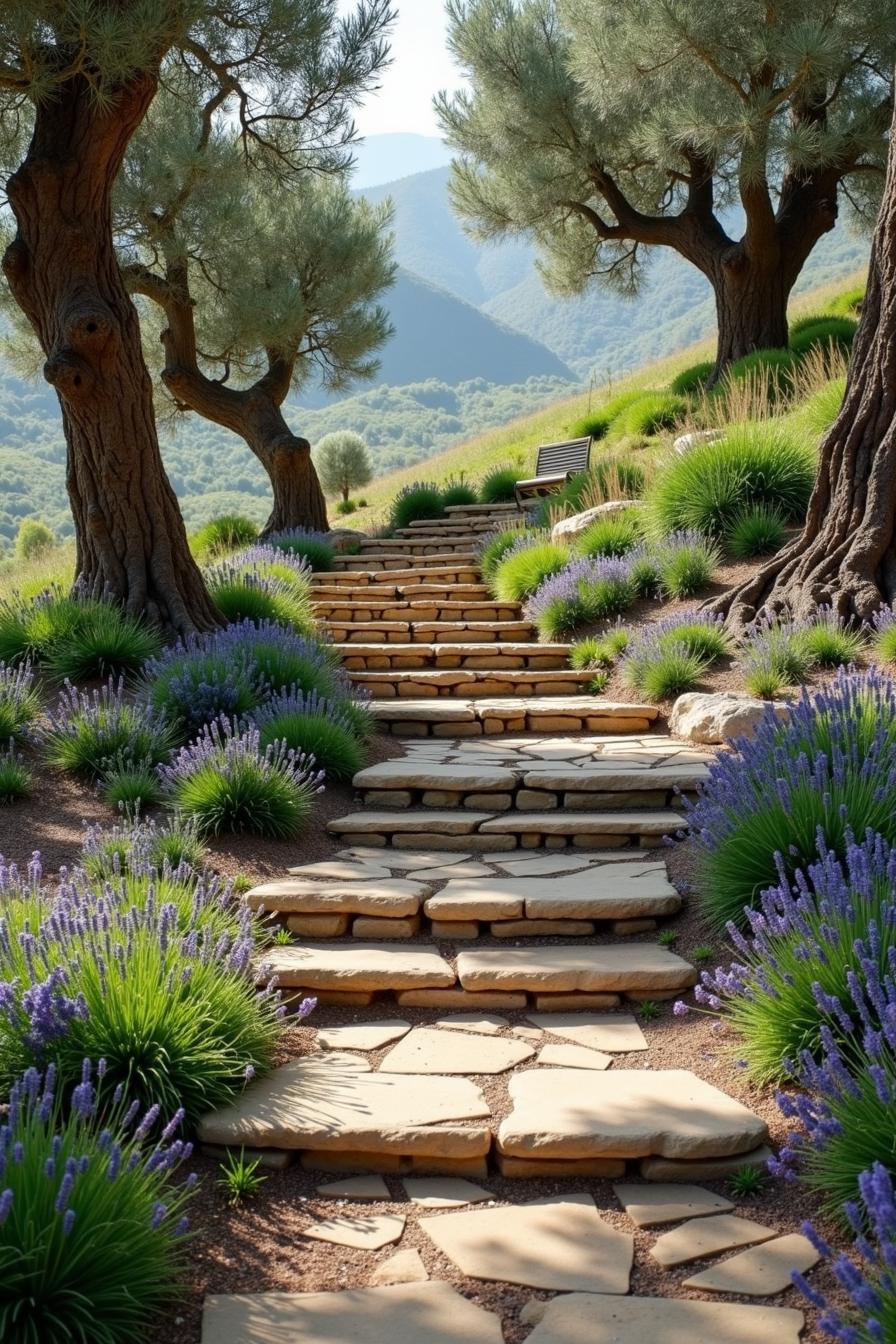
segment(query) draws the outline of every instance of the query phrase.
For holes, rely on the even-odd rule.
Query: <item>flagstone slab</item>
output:
[[[390,875],[389,868],[376,861],[357,861],[333,859],[325,861],[291,867],[287,871],[292,876],[321,880],[353,881],[386,878]]]
[[[439,892],[427,900],[425,908],[429,917],[467,919],[540,919],[615,920],[672,914],[682,906],[681,897],[669,881],[663,862],[642,862],[591,867],[586,876],[581,874],[534,877],[487,877],[449,880]]]
[[[201,1344],[334,1344],[338,1341],[361,1341],[365,1344],[480,1344],[504,1344],[500,1318],[479,1307],[445,1283],[436,1281],[311,1294],[275,1293],[233,1296],[215,1295],[205,1298]]]
[[[547,1303],[541,1322],[526,1339],[526,1344],[661,1344],[735,1344],[798,1344],[805,1319],[803,1313],[795,1310],[739,1304],[644,1297],[614,1297],[578,1293],[555,1298]]]
[[[489,1151],[492,1136],[488,1125],[458,1123],[487,1120],[491,1111],[478,1087],[467,1078],[374,1073],[360,1055],[310,1055],[288,1063],[251,1082],[233,1103],[201,1118],[198,1127],[200,1141],[228,1146],[404,1154],[437,1157],[476,1157]]]
[[[356,1023],[317,1029],[316,1042],[321,1048],[331,1050],[350,1050],[371,1051],[379,1049],[407,1034],[411,1029],[411,1024],[398,1018],[378,1021]]]
[[[410,1074],[491,1074],[504,1072],[535,1055],[532,1047],[516,1039],[489,1037],[478,1033],[446,1032],[434,1028],[420,1027],[414,1029],[387,1054],[380,1065],[380,1072]]]
[[[771,1240],[777,1235],[775,1229],[732,1214],[722,1214],[690,1220],[659,1237],[649,1253],[663,1268],[671,1268],[720,1253],[741,1246]]]
[[[614,1063],[612,1056],[579,1045],[558,1043],[544,1045],[536,1061],[540,1065],[604,1071]]]
[[[682,1286],[703,1291],[758,1296],[767,1296],[779,1293],[791,1286],[793,1272],[805,1273],[819,1262],[821,1256],[806,1236],[796,1233],[773,1239],[763,1244],[744,1251],[685,1280]]]
[[[457,975],[462,987],[471,991],[491,989],[524,990],[544,992],[597,991],[639,992],[673,990],[689,987],[695,983],[698,975],[687,962],[664,948],[651,944],[619,944],[607,946],[558,946],[478,948],[460,951],[457,956]]]
[[[370,1286],[425,1282],[430,1278],[418,1250],[408,1248],[396,1252],[375,1269],[370,1276]]]
[[[297,878],[276,880],[253,887],[246,897],[249,908],[275,910],[282,913],[344,913],[367,914],[391,918],[412,916],[418,912],[422,901],[432,893],[432,886],[419,881],[391,877],[387,874],[385,879],[366,882],[316,882]]]
[[[501,1123],[498,1133],[498,1150],[512,1156],[572,1159],[597,1156],[630,1158],[656,1154],[669,1157],[704,1157],[750,1151],[768,1136],[765,1122],[725,1093],[686,1070],[613,1070],[601,1073],[565,1069],[524,1071],[513,1076],[508,1086],[513,1110]]]
[[[301,1236],[351,1248],[370,1250],[376,1250],[399,1240],[404,1230],[406,1219],[400,1215],[385,1215],[362,1217],[349,1215],[323,1219],[302,1229]]]
[[[390,835],[396,833],[445,836],[452,835],[466,835],[478,831],[483,824],[493,819],[493,813],[476,812],[462,808],[440,810],[434,808],[423,811],[380,810],[369,809],[332,820],[327,823],[327,830],[338,835],[373,834]],[[674,813],[677,818],[677,825],[681,825],[681,817]]]
[[[660,1183],[723,1180],[746,1168],[766,1173],[768,1162],[775,1154],[764,1142],[750,1151],[738,1154],[693,1160],[675,1160],[657,1156],[646,1157],[640,1164],[640,1175],[647,1181]]]
[[[493,1199],[493,1194],[482,1187],[462,1178],[440,1177],[407,1177],[403,1179],[403,1184],[409,1199],[416,1205],[428,1208],[456,1208],[466,1205],[479,1203]]]
[[[353,1202],[388,1202],[391,1198],[389,1190],[381,1175],[369,1174],[327,1183],[316,1187],[317,1192],[321,1197],[345,1200]]]
[[[412,760],[403,759],[386,761],[361,770],[352,778],[355,789],[441,789],[454,791],[499,792],[513,790],[519,773],[499,766],[481,762],[473,766],[429,763],[415,756]]]
[[[697,1185],[667,1184],[644,1185],[621,1183],[614,1185],[613,1190],[629,1217],[637,1227],[643,1228],[730,1211],[735,1206],[731,1200]]]
[[[378,862],[392,871],[413,871],[447,864],[468,861],[473,856],[464,853],[443,850],[422,852],[406,851],[397,851],[390,849],[361,847],[348,850],[338,851],[340,856],[358,856],[364,859],[374,855],[378,855]]]
[[[359,943],[352,946],[306,943],[299,946],[272,946],[264,951],[264,963],[278,979],[280,985],[287,988],[360,990],[445,988],[455,986],[456,976],[449,963],[437,953],[425,947],[390,944]]]
[[[586,1047],[601,1051],[623,1053],[648,1050],[648,1044],[641,1027],[633,1016],[625,1014],[562,1013],[529,1014],[526,1018],[542,1030]]]
[[[577,812],[571,816],[563,810],[555,812],[509,812],[502,816],[488,818],[488,814],[482,814],[476,828],[486,835],[510,833],[567,834],[574,819],[576,835],[647,835],[659,837],[679,831],[687,825],[683,814],[672,809],[666,810]]]
[[[475,861],[453,863],[431,868],[417,870],[416,875],[419,880],[427,882],[479,878],[493,875],[491,868],[484,863]]]
[[[633,1238],[612,1228],[601,1217],[590,1194],[576,1194],[533,1201],[528,1204],[451,1214],[421,1219],[419,1226],[461,1272],[475,1279],[504,1282],[557,1291],[583,1291],[624,1294],[628,1292],[634,1247]]]
[[[440,1028],[476,1032],[488,1035],[494,1035],[510,1025],[508,1019],[495,1014],[486,1014],[470,1012],[453,1014],[439,1018],[435,1021],[434,1026]]]
[[[543,876],[580,871],[591,866],[594,861],[585,855],[545,854],[534,858],[507,860],[506,856],[499,861],[500,866],[506,873],[516,877]]]

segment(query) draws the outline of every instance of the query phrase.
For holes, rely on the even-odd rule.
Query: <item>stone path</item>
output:
[[[656,938],[682,906],[658,847],[685,823],[680,794],[693,794],[705,776],[709,756],[653,729],[654,706],[609,703],[587,693],[587,674],[568,671],[565,646],[541,644],[518,604],[494,600],[478,575],[475,549],[483,535],[514,507],[452,509],[447,519],[411,525],[393,540],[373,540],[314,579],[313,598],[356,684],[369,690],[380,728],[406,740],[404,756],[358,772],[356,810],[328,825],[344,847],[329,861],[297,865],[247,898],[293,936],[266,949],[265,961],[289,996],[316,995],[322,1006],[313,1050],[249,1084],[241,1098],[202,1120],[198,1135],[208,1153],[239,1147],[329,1175],[317,1188],[325,1212],[308,1220],[301,1235],[338,1246],[378,1248],[364,1282],[340,1292],[212,1297],[206,1304],[202,1344],[313,1344],[358,1338],[370,1344],[502,1344],[502,1320],[429,1275],[421,1253],[434,1248],[458,1277],[564,1295],[524,1308],[531,1344],[795,1344],[804,1320],[796,1309],[677,1297],[628,1297],[636,1246],[655,1275],[702,1260],[676,1292],[759,1297],[785,1291],[791,1268],[810,1269],[809,1243],[741,1217],[730,1200],[697,1184],[767,1160],[763,1119],[691,1071],[653,1067],[649,1039],[624,1002],[673,997],[696,982],[696,970]],[[616,1225],[594,1202],[595,1181],[618,1182]],[[519,1197],[495,1199],[488,1186],[496,1177],[518,1182]],[[533,1200],[525,1183],[548,1179],[559,1193]],[[326,1005],[352,1010],[355,1020],[327,1024]]]

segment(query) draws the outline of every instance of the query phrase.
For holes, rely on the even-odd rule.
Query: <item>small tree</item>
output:
[[[718,321],[717,370],[754,349],[787,346],[787,298],[813,246],[836,225],[839,194],[873,217],[885,159],[896,40],[891,0],[819,6],[811,0],[780,0],[773,6],[712,0],[448,0],[449,43],[473,90],[439,97],[437,106],[446,135],[460,156],[454,163],[451,191],[455,206],[477,238],[530,235],[541,248],[543,274],[558,292],[578,293],[593,280],[627,294],[638,291],[645,268],[645,248],[669,246],[699,269],[714,288]]]
[[[314,452],[314,460],[323,489],[328,494],[341,494],[343,501],[347,502],[352,489],[360,488],[368,484],[372,478],[373,469],[366,443],[362,436],[352,431],[335,431],[322,438]]]
[[[48,552],[56,546],[56,536],[48,525],[39,519],[24,519],[19,526],[15,543],[15,550],[17,558],[21,560],[29,560]]]

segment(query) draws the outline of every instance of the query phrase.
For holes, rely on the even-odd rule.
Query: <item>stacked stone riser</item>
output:
[[[566,671],[569,650],[567,645],[545,645],[532,640],[493,642],[485,631],[463,643],[432,643],[420,641],[416,643],[372,644],[356,642],[336,643],[348,671],[402,669],[475,669],[489,673],[510,670],[533,670]]]
[[[510,699],[493,700],[487,697],[471,700],[438,698],[422,701],[381,699],[371,705],[380,731],[406,738],[463,738],[506,733],[569,733],[588,732],[619,735],[640,734],[649,731],[658,711],[649,706],[595,702],[594,698],[569,695],[562,698]]]
[[[530,622],[510,619],[498,620],[493,616],[486,620],[463,619],[431,620],[422,617],[414,620],[377,620],[364,617],[342,621],[331,619],[324,621],[324,626],[330,639],[338,645],[355,643],[370,646],[385,644],[459,644],[524,643],[537,641],[537,631]],[[565,666],[569,647],[557,644],[556,649],[563,651],[563,661],[556,666]]]
[[[427,557],[418,557],[410,568],[408,556],[387,556],[384,563],[382,558],[337,557],[337,561],[356,561],[350,565],[343,564],[329,571],[312,575],[312,597],[320,586],[332,587],[338,585],[348,588],[369,587],[374,594],[388,590],[378,585],[417,584],[438,582],[444,592],[452,592],[456,585],[480,585],[480,573],[472,556],[464,558],[449,557],[435,564]]]
[[[490,657],[490,666],[484,668],[467,665],[455,669],[443,665],[436,668],[375,670],[349,670],[350,680],[374,700],[401,698],[420,700],[439,697],[468,699],[472,698],[553,697],[567,694],[578,695],[587,688],[591,674],[562,667],[496,667]],[[461,657],[468,659],[478,656],[467,651]],[[352,657],[360,656],[353,649]]]
[[[322,597],[315,591],[313,604],[316,615],[329,623],[365,623],[368,629],[377,629],[379,622],[401,622],[408,623],[458,621],[513,621],[520,617],[522,606],[518,603],[498,604],[494,599],[489,599],[485,590],[481,588],[479,596],[465,600],[450,601],[435,597],[412,598],[401,596],[385,596],[374,601],[365,595],[341,596],[337,593]]]
[[[464,563],[471,568],[476,564],[476,553],[469,541],[454,542],[449,539],[445,541],[426,541],[404,545],[388,540],[376,543],[376,547],[351,555],[337,555],[334,559],[332,573],[383,569],[440,567],[448,563]]]

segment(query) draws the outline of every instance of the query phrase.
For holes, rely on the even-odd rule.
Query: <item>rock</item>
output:
[[[353,554],[360,545],[360,543],[369,539],[369,534],[350,528],[338,528],[328,531],[323,539],[340,554]]]
[[[669,1157],[709,1157],[749,1151],[768,1136],[765,1122],[734,1099],[686,1070],[613,1070],[598,1074],[562,1069],[524,1071],[513,1076],[508,1084],[513,1110],[501,1123],[498,1133],[498,1150],[513,1156],[569,1159],[593,1157],[629,1158],[657,1154]]]
[[[540,1323],[544,1317],[545,1311],[548,1303],[540,1299],[533,1298],[523,1305],[518,1314],[518,1318],[521,1324],[531,1326]]]
[[[503,1009],[520,1009],[526,1007],[526,994],[521,992],[490,991],[473,993],[460,989],[421,989],[417,990],[400,991],[396,996],[399,1006],[446,1009]]]
[[[529,1014],[527,1018],[542,1030],[593,1050],[623,1053],[648,1050],[648,1045],[641,1028],[634,1018],[628,1014],[575,1013]]]
[[[246,899],[252,909],[262,908],[282,913],[329,914],[345,913],[400,918],[416,915],[422,902],[432,891],[432,887],[421,882],[386,877],[380,880],[345,882],[340,881],[320,882],[294,878],[277,880],[257,886],[248,893]]]
[[[390,869],[380,863],[343,860],[335,859],[293,867],[287,870],[290,876],[323,880],[331,880],[343,882],[379,879],[389,879]]]
[[[766,1172],[769,1159],[773,1156],[771,1149],[763,1144],[748,1152],[699,1160],[671,1160],[663,1157],[653,1156],[644,1159],[640,1164],[640,1173],[643,1179],[653,1182],[680,1182],[723,1180],[745,1168]]]
[[[534,1049],[519,1040],[458,1032],[445,1032],[435,1028],[417,1027],[386,1055],[380,1066],[380,1073],[425,1074],[491,1074],[505,1072],[534,1055]]]
[[[570,540],[589,527],[591,523],[602,517],[612,516],[642,507],[644,502],[640,500],[616,500],[607,502],[558,521],[552,528],[551,537],[553,541]]]
[[[659,1340],[667,1344],[793,1344],[798,1344],[805,1319],[801,1311],[727,1303],[692,1301],[663,1297],[605,1297],[579,1293],[555,1298],[547,1303],[543,1320],[527,1338],[526,1344],[653,1344]],[[271,1344],[281,1344],[280,1340],[271,1336]]]
[[[723,436],[723,431],[716,429],[709,429],[701,431],[694,431],[677,436],[673,441],[672,447],[674,452],[680,456],[684,456],[701,443],[719,441]]]
[[[274,1293],[236,1296],[212,1295],[205,1299],[202,1329],[202,1344],[332,1344],[336,1341],[362,1341],[366,1344],[455,1344],[504,1344],[500,1318],[483,1310],[443,1282],[428,1282],[334,1292],[307,1294]]]
[[[692,1219],[660,1236],[649,1253],[665,1269],[708,1257],[736,1247],[769,1240],[776,1236],[775,1230],[758,1223],[729,1214]]]
[[[319,1220],[314,1224],[302,1229],[301,1235],[316,1240],[326,1241],[337,1245],[360,1249],[375,1250],[399,1240],[404,1230],[406,1219],[399,1215],[383,1215],[371,1217],[352,1215]]]
[[[767,1296],[781,1292],[791,1286],[793,1271],[804,1273],[818,1263],[821,1256],[809,1240],[801,1234],[790,1234],[770,1241],[736,1255],[685,1280],[682,1286],[703,1291],[759,1296]]]
[[[377,1286],[426,1282],[429,1277],[419,1252],[415,1249],[405,1249],[396,1252],[374,1270],[370,1278],[370,1286]]]
[[[489,1151],[492,1135],[487,1124],[467,1125],[450,1122],[487,1120],[491,1112],[480,1091],[469,1079],[373,1073],[364,1058],[340,1053],[308,1056],[292,1061],[253,1081],[233,1103],[203,1117],[198,1124],[199,1141],[230,1146],[409,1154],[438,1157],[476,1157]]]
[[[350,916],[346,914],[293,914],[288,916],[286,922],[288,930],[301,938],[337,938],[347,935],[350,923]]]
[[[573,1194],[563,1197],[550,1197],[527,1204],[466,1212],[421,1219],[419,1226],[463,1274],[476,1279],[519,1284],[548,1290],[627,1294],[633,1258],[633,1238],[610,1227],[601,1217],[590,1194]]]
[[[352,1202],[388,1202],[391,1198],[389,1190],[381,1176],[369,1174],[316,1186],[316,1191],[321,1197],[346,1200]]]
[[[627,992],[669,990],[690,987],[698,977],[689,964],[664,948],[648,944],[619,945],[608,946],[539,946],[531,949],[507,947],[461,950],[457,956],[457,974],[462,988],[474,991],[495,989],[566,992],[575,990]]]
[[[610,1179],[624,1175],[626,1165],[624,1161],[615,1159],[597,1158],[566,1161],[519,1158],[505,1155],[498,1152],[497,1157],[498,1170],[506,1179],[592,1179]]]
[[[610,1067],[613,1061],[611,1056],[580,1046],[569,1044],[549,1044],[544,1046],[536,1061],[540,1065],[603,1071]]]
[[[788,705],[754,699],[748,696],[726,691],[713,693],[694,692],[679,696],[673,706],[670,718],[670,730],[678,736],[694,742],[714,744],[726,742],[739,737],[751,737],[757,726],[771,707],[780,721],[789,715]]]
[[[409,1199],[416,1205],[427,1208],[454,1208],[490,1200],[494,1197],[491,1192],[469,1181],[459,1178],[437,1177],[411,1177],[403,1179],[403,1184]]]
[[[456,977],[449,963],[436,953],[424,947],[407,947],[360,943],[350,947],[306,944],[294,947],[274,945],[264,951],[264,962],[283,988],[355,990],[446,988],[454,985]]]
[[[459,1013],[440,1018],[435,1021],[434,1026],[440,1028],[482,1033],[486,1035],[495,1035],[510,1025],[508,1019],[494,1014]]]
[[[639,1228],[648,1227],[730,1211],[734,1206],[731,1201],[700,1186],[679,1184],[645,1186],[633,1184],[615,1184],[614,1192],[631,1220]]]
[[[403,1036],[411,1030],[411,1024],[397,1018],[372,1022],[365,1022],[318,1029],[316,1040],[321,1048],[329,1050],[350,1050],[371,1051],[376,1050]]]

